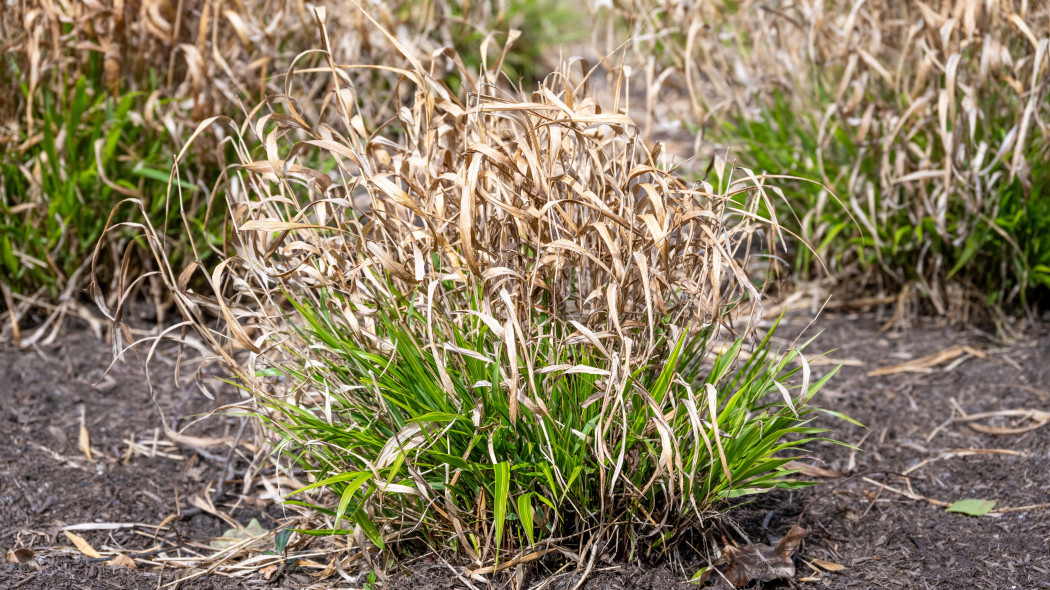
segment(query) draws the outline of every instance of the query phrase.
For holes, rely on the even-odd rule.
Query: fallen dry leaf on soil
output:
[[[965,414],[954,421],[965,422],[972,429],[979,432],[999,436],[1004,436],[1021,434],[1038,429],[1050,423],[1050,412],[1032,409],[1015,409],[971,414]],[[993,427],[975,423],[974,421],[994,417],[1012,417],[1022,420],[1032,420],[1031,424],[1012,427]]]
[[[69,531],[63,531],[64,535],[73,543],[80,552],[89,557],[94,558],[101,558],[102,556],[83,538]]]
[[[847,568],[843,565],[818,559],[813,559],[809,562],[825,571],[834,572],[841,571]]]
[[[134,560],[125,554],[117,554],[114,558],[106,562],[109,565],[117,567],[125,567],[131,569],[137,569],[137,567]]]
[[[987,357],[983,352],[968,346],[953,346],[939,352],[894,366],[877,369],[868,372],[866,376],[883,376],[906,372],[929,372],[933,367],[966,354],[983,359]]]
[[[79,431],[78,440],[78,448],[86,457],[89,461],[93,461],[93,458],[90,443],[90,436],[86,426],[86,411],[83,405],[81,406]]]
[[[237,439],[230,437],[200,437],[182,434],[166,428],[164,435],[172,441],[181,445],[191,447],[197,447],[207,449],[235,444],[238,443]],[[257,452],[257,447],[250,442],[242,440],[238,444],[251,452]]]
[[[26,564],[35,559],[34,553],[31,549],[25,548],[20,548],[7,551],[5,561],[9,564]]]
[[[837,478],[842,477],[846,474],[840,471],[826,468],[801,462],[801,461],[794,460],[787,463],[782,467],[789,470],[800,469],[800,474],[811,477],[826,478]]]
[[[795,576],[795,566],[792,558],[806,534],[806,529],[796,525],[774,546],[762,544],[753,544],[742,547],[728,546],[724,548],[722,556],[713,564],[713,568],[704,573],[697,582],[702,585],[716,569],[725,580],[735,587],[745,586],[753,581],[768,582],[777,579],[789,579]]]

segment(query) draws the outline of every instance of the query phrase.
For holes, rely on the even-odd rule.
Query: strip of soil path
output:
[[[1019,409],[1050,410],[1050,338],[1042,327],[1006,345],[979,331],[939,327],[925,320],[906,332],[884,331],[872,314],[825,315],[809,331],[824,330],[807,352],[830,351],[830,359],[850,361],[818,396],[817,404],[845,412],[868,428],[822,419],[836,439],[862,447],[861,451],[824,443],[810,446],[811,464],[856,477],[820,480],[828,483],[804,491],[768,493],[734,509],[729,516],[753,542],[768,542],[787,532],[810,502],[803,524],[810,532],[796,561],[799,575],[820,580],[768,583],[765,587],[950,589],[991,588],[1015,589],[1050,588],[1050,484],[1050,425],[1009,436],[979,432],[959,419],[959,409],[969,414]],[[0,588],[154,588],[187,575],[187,570],[157,571],[144,563],[134,570],[86,560],[60,531],[63,526],[96,522],[157,524],[214,478],[221,469],[191,450],[173,446],[157,447],[172,458],[127,452],[126,440],[149,441],[159,424],[159,412],[185,420],[226,400],[207,401],[199,392],[173,386],[168,367],[154,369],[155,400],[132,362],[113,369],[113,381],[96,385],[111,352],[83,328],[73,327],[55,346],[25,351],[0,343],[0,453],[0,550],[32,548],[41,569],[26,565],[0,565]],[[701,562],[683,552],[681,560],[648,568],[600,562],[582,588],[605,590],[683,587]],[[417,590],[460,587],[448,569],[423,558],[404,562],[387,587]],[[96,548],[118,549],[132,554],[156,546],[141,526],[79,533]],[[297,588],[317,580],[294,576],[272,586],[259,576],[238,580],[202,575],[179,586],[184,589],[256,587]],[[985,358],[963,354],[924,371],[868,377],[868,371],[908,362],[957,346],[970,346]],[[172,524],[183,539],[203,542],[222,533],[229,525],[204,513]],[[947,512],[941,504],[965,499],[995,500],[994,513],[979,517]],[[221,508],[244,525],[253,517],[270,526],[266,510],[232,500]],[[220,416],[205,421],[190,432],[202,436],[230,436],[237,422]],[[90,462],[77,447],[82,406],[95,458]],[[976,423],[993,428],[1024,426],[1011,417],[992,417]],[[816,559],[843,566],[842,571],[816,573],[807,565]],[[578,578],[562,572],[547,587],[572,589]],[[526,584],[537,584],[551,575],[541,567],[526,576]],[[791,323],[780,334],[798,333],[803,324]],[[832,366],[814,363],[812,369],[817,377]],[[336,578],[330,588],[355,587]],[[509,580],[496,580],[498,587],[509,587]]]

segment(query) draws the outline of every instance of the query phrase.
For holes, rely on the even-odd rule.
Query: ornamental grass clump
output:
[[[483,575],[560,549],[584,566],[600,558],[658,557],[736,496],[802,485],[785,466],[820,430],[810,425],[812,396],[829,376],[816,381],[798,350],[776,355],[768,339],[751,339],[763,296],[746,272],[753,254],[777,229],[756,214],[766,194],[759,178],[716,170],[722,191],[705,182],[687,185],[664,166],[617,107],[603,109],[589,92],[587,63],[565,63],[530,95],[514,90],[499,73],[508,48],[485,55],[480,73],[460,69],[463,92],[457,96],[429,72],[460,61],[444,52],[423,60],[390,38],[407,64],[383,69],[400,77],[395,87],[399,108],[390,120],[369,128],[358,113],[360,96],[344,73],[362,66],[338,65],[325,44],[322,66],[289,71],[285,96],[272,97],[241,124],[225,123],[242,161],[217,190],[226,197],[231,227],[222,262],[206,270],[195,263],[178,272],[167,266],[157,236],[146,233],[179,309],[205,345],[236,373],[283,459],[309,475],[310,485],[289,492],[284,501],[313,509],[328,521],[313,532],[349,536],[364,548],[419,541],[468,557],[470,574]],[[294,92],[298,74],[330,76],[327,93],[316,104],[317,119],[307,119]],[[213,292],[196,294],[185,286],[202,270]]]
[[[714,3],[695,11],[686,3],[657,0],[629,3],[645,17],[637,19],[640,59],[655,53],[665,67],[679,71],[689,89],[697,119],[709,138],[734,147],[741,164],[763,172],[791,174],[821,183],[784,181],[786,200],[780,204],[783,226],[809,243],[795,250],[796,273],[804,279],[828,270],[850,292],[857,286],[892,292],[912,284],[936,312],[963,318],[973,302],[1006,307],[1026,307],[1050,289],[1049,201],[1050,105],[1046,92],[1050,60],[1050,6],[1046,2],[958,0],[903,2],[892,0],[801,1],[773,10],[755,1]]]

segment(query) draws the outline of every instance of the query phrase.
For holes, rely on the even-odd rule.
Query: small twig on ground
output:
[[[934,428],[926,438],[925,441],[927,444],[931,442],[934,437],[942,430],[954,421],[955,417],[955,408],[953,407],[949,418]]]
[[[35,579],[39,574],[39,572],[35,572],[17,582],[13,585],[11,587],[12,590],[19,588],[27,584]]]
[[[955,457],[963,457],[979,455],[998,454],[1002,454],[1018,456],[1024,456],[1024,453],[1018,451],[1007,449],[992,449],[955,449],[948,451],[942,452],[935,456],[925,459],[904,471],[903,474],[906,475],[938,460]]]
[[[215,491],[210,498],[212,504],[217,503],[221,498],[225,492],[225,487],[227,482],[227,478],[230,473],[233,456],[242,438],[247,422],[242,418],[235,438],[226,455]],[[182,511],[180,515],[183,520],[205,511],[199,507],[193,507]]]
[[[955,418],[955,422],[966,422],[970,428],[982,433],[1000,436],[1021,434],[1038,429],[1050,423],[1050,412],[1031,409],[1017,409],[967,414],[953,397],[949,400],[962,416]],[[1003,428],[987,426],[974,423],[975,421],[994,417],[1008,417],[1006,416],[1032,420],[1033,424],[1025,426]]]
[[[952,503],[920,495],[912,491],[903,490],[892,487],[887,484],[878,482],[865,477],[864,481],[873,485],[879,486],[886,490],[909,498],[915,500],[923,501],[937,506],[946,507],[951,506]],[[1036,510],[1050,508],[1050,503],[1014,507],[999,508],[989,511],[990,514],[1000,514],[1016,512]]]
[[[138,559],[153,556],[164,552],[177,550],[185,547],[181,542],[172,547],[162,547],[143,552],[133,553],[129,553],[123,554],[132,559]],[[82,561],[90,563],[99,562],[104,562],[112,560],[115,557],[111,555],[107,557],[92,558],[88,557],[82,558]]]
[[[799,515],[796,524],[800,526],[805,516],[812,507],[819,501],[836,489],[856,478],[861,477],[868,481],[866,476],[879,474],[884,475],[895,475],[909,479],[909,476],[896,472],[881,470],[878,471],[872,471],[855,474],[847,477],[826,488],[823,493],[817,496],[806,505]]]

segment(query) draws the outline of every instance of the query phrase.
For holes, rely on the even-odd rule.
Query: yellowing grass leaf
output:
[[[533,510],[531,502],[532,491],[519,496],[517,500],[518,515],[524,531],[531,545],[535,545],[534,532],[534,527]]]

